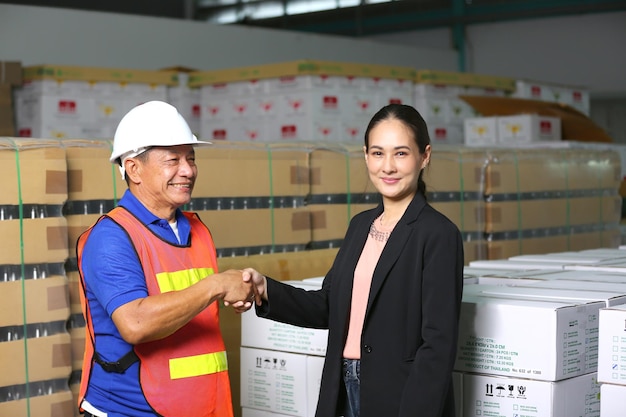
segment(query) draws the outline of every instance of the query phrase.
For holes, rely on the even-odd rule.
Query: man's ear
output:
[[[137,159],[133,158],[127,158],[124,162],[124,166],[126,174],[125,174],[129,181],[135,183],[140,183],[141,181],[140,177],[141,169],[141,163]]]

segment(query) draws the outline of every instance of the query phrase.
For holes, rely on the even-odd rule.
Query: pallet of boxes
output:
[[[0,304],[2,312],[0,320],[0,354],[3,358],[3,371],[0,377],[0,415],[16,417],[37,416],[72,416],[74,404],[68,382],[72,368],[70,336],[66,328],[70,313],[67,279],[64,268],[68,253],[67,223],[62,211],[67,195],[67,174],[64,149],[55,141],[40,139],[22,139],[0,138],[0,154],[3,183],[3,192],[0,196],[0,233],[3,237],[3,249],[0,254]]]
[[[122,116],[138,104],[152,100],[168,100],[168,86],[175,86],[179,83],[175,72],[96,67],[83,67],[56,65],[37,65],[24,67],[23,72],[24,84],[15,91],[16,126],[18,136],[59,139],[71,138],[76,139],[111,139]]]

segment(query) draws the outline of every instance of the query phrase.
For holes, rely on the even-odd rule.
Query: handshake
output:
[[[227,270],[211,277],[218,279],[222,286],[221,298],[225,306],[232,306],[237,313],[241,313],[250,309],[254,303],[260,306],[263,300],[267,300],[266,287],[266,278],[257,271],[251,268],[246,268],[242,270]]]

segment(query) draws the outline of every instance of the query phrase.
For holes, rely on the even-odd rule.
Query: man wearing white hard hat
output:
[[[83,311],[86,322],[86,343],[78,405],[86,416],[112,417],[117,416],[137,417],[154,416],[232,417],[233,413],[225,345],[220,331],[218,313],[220,299],[240,312],[250,308],[254,290],[243,278],[250,270],[218,272],[215,247],[209,230],[195,214],[180,210],[189,202],[197,175],[194,147],[211,144],[197,140],[176,108],[164,102],[152,101],[136,106],[124,116],[116,130],[110,161],[118,165],[128,187],[118,206],[102,217],[78,239],[77,250]]]

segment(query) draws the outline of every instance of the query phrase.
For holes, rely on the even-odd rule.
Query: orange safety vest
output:
[[[160,340],[134,345],[134,351],[140,362],[140,384],[148,404],[161,416],[233,417],[232,402],[225,347],[219,325],[219,305],[215,302],[172,335]],[[124,208],[118,207],[102,217],[108,217],[120,225],[127,232],[141,261],[149,294],[153,295],[184,289],[217,272],[216,252],[209,230],[194,213],[183,212],[191,224],[191,247],[181,247],[172,245],[156,236],[143,224]],[[79,399],[79,407],[85,397],[94,360],[94,331],[86,295],[82,266],[82,251],[93,226],[80,236],[77,245],[78,264],[80,275],[80,297],[88,334],[86,339]]]

